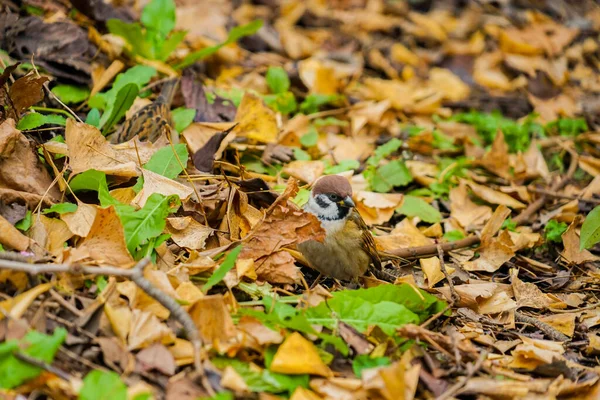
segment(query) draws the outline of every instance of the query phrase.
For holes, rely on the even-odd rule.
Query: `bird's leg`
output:
[[[318,285],[322,278],[322,273],[319,273],[319,274],[313,283],[310,287],[310,290],[312,290]]]

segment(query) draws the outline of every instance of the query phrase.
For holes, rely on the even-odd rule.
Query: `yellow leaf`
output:
[[[250,139],[265,143],[272,143],[276,141],[278,132],[279,131],[276,120],[275,113],[265,105],[259,97],[251,93],[246,92],[238,109],[235,120],[238,124],[234,131],[240,136],[244,136]]]
[[[318,352],[314,345],[297,332],[295,332],[287,337],[274,356],[270,369],[273,372],[288,374],[305,374],[318,375],[326,377],[330,377],[333,375],[330,369],[324,363],[319,356]]]
[[[10,318],[16,319],[21,318],[33,301],[41,294],[49,290],[54,285],[51,283],[46,283],[37,286],[11,299],[0,302],[0,309],[4,310]],[[0,320],[4,319],[4,313],[0,313]]]

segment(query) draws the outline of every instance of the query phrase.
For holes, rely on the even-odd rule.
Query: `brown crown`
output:
[[[318,179],[314,186],[312,190],[313,196],[320,194],[336,194],[344,198],[348,196],[352,197],[352,188],[348,180],[342,176],[336,175],[327,175],[329,176],[324,176]]]

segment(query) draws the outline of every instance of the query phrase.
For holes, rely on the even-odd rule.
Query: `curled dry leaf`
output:
[[[578,265],[587,262],[591,262],[600,260],[599,257],[584,249],[580,251],[580,238],[576,231],[577,224],[577,220],[571,223],[566,231],[562,235],[564,249],[561,255],[568,263]]]
[[[38,296],[48,291],[53,287],[53,283],[45,283],[36,286],[33,288],[19,295],[0,302],[0,307],[3,311],[0,315],[0,320],[4,320],[5,314],[12,319],[18,319],[22,317],[29,307]]]
[[[160,322],[156,316],[148,312],[134,309],[131,316],[131,324],[128,336],[128,350],[132,350],[144,348],[156,343],[161,343],[167,345],[173,343],[175,339],[175,336],[172,330],[168,328],[165,324]]]
[[[78,200],[77,205],[77,211],[70,213],[64,213],[59,216],[64,221],[71,232],[76,235],[84,238],[88,235],[95,220],[97,211],[97,206],[86,204]]]
[[[205,343],[210,344],[217,349],[231,340],[236,334],[236,329],[234,325],[228,309],[222,295],[213,295],[200,298],[189,308],[189,314],[199,330],[202,338]]]
[[[43,84],[49,80],[47,77],[40,76],[36,76],[36,73],[32,71],[28,74],[16,80],[10,89],[9,94],[17,114],[20,114],[30,107],[43,100],[45,96],[43,89]]]
[[[169,232],[174,242],[181,247],[183,247],[195,250],[200,250],[204,248],[207,238],[212,234],[214,230],[196,221],[193,217],[188,216],[186,217],[179,217],[167,218],[167,232]]]
[[[461,182],[458,187],[452,189],[449,194],[450,202],[451,217],[457,221],[464,228],[481,226],[492,217],[492,211],[491,207],[474,203],[469,197],[466,182]]]
[[[20,251],[25,251],[29,247],[30,243],[30,239],[24,235],[2,216],[0,216],[0,244],[7,247],[9,249],[14,249]]]
[[[193,188],[151,171],[143,169],[142,174],[144,178],[144,185],[142,189],[132,201],[132,203],[138,205],[139,207],[143,207],[150,196],[155,193],[158,193],[165,196],[176,195],[183,201],[187,200],[194,192]]]

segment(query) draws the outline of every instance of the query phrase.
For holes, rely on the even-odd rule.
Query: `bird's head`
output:
[[[307,210],[316,215],[319,219],[326,220],[337,220],[344,219],[349,213],[351,208],[355,207],[352,197],[352,187],[346,178],[338,175],[328,175],[317,180],[312,189],[311,196],[307,205]]]

